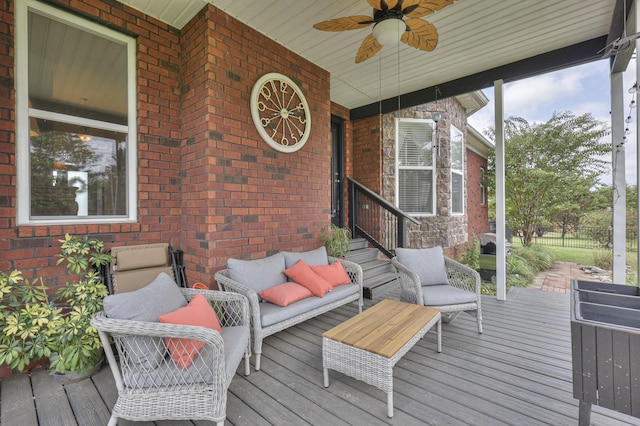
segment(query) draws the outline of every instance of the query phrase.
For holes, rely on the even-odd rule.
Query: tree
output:
[[[77,134],[69,132],[52,130],[30,136],[31,191],[31,214],[36,216],[45,215],[53,216],[66,215],[75,215],[77,208],[75,200],[76,188],[72,185],[77,182],[71,181],[66,177],[69,170],[83,170],[90,167],[97,161],[97,156],[86,143],[81,140]]]
[[[586,202],[590,188],[594,187],[608,165],[603,156],[610,151],[610,145],[604,139],[609,130],[605,123],[594,119],[589,113],[577,116],[570,112],[554,113],[546,123],[528,123],[524,118],[512,117],[505,121],[505,169],[506,213],[508,225],[522,237],[523,245],[530,246],[537,226],[549,224],[559,217],[565,216],[562,223],[567,223],[572,214],[576,214],[582,204]],[[494,158],[489,158],[489,168],[495,170]]]

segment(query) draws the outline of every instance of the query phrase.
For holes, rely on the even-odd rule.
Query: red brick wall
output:
[[[382,190],[382,142],[380,133],[381,121],[381,116],[374,116],[369,118],[359,120],[352,122],[353,140],[353,158],[357,159],[357,163],[354,167],[353,172],[353,177],[360,183],[379,194]]]
[[[15,259],[26,259],[33,258],[33,250],[17,248],[14,243],[17,233],[15,226],[16,187],[15,166],[15,118],[14,109],[15,105],[14,74],[13,66],[14,62],[14,1],[4,0],[0,2],[0,271],[7,271],[13,268],[15,264]],[[41,267],[47,265],[40,264],[34,267]],[[14,249],[17,253],[8,253]]]
[[[166,242],[180,246],[179,212],[180,206],[180,142],[179,31],[114,1],[84,0],[60,0],[48,2],[68,10],[73,8],[79,16],[137,35],[138,142],[139,221],[133,224],[120,224],[45,226],[16,226],[15,121],[15,101],[13,60],[14,32],[13,1],[0,1],[0,88],[2,92],[0,104],[0,214],[0,271],[8,271],[15,268],[21,269],[26,277],[43,277],[48,285],[53,287],[64,282],[63,270],[55,266],[56,259],[52,256],[59,252],[59,240],[66,233],[99,237],[109,246],[133,243]]]
[[[282,249],[293,250],[311,249],[319,245],[319,229],[330,221],[330,125],[329,74],[208,5],[181,32],[113,0],[52,0],[48,2],[112,27],[137,35],[138,191],[138,223],[120,224],[16,227],[15,122],[13,1],[0,1],[0,272],[18,268],[28,277],[43,276],[51,287],[64,280],[62,269],[55,267],[58,240],[66,233],[95,236],[103,239],[108,246],[152,242],[168,242],[185,250],[188,282],[203,281],[211,285],[213,272],[223,267],[228,257],[260,257]],[[300,151],[292,154],[278,153],[263,142],[252,124],[249,108],[249,95],[254,82],[266,72],[280,72],[290,77],[302,88],[312,111],[311,137]]]
[[[319,230],[330,221],[331,189],[330,182],[331,150],[329,74],[212,6],[208,6],[182,30],[183,53],[184,155],[183,215],[182,226],[186,261],[192,276],[199,281],[210,282],[214,271],[223,268],[228,257],[259,258],[283,250],[303,250],[319,247]],[[291,78],[302,90],[310,107],[312,118],[311,136],[302,149],[294,153],[279,153],[261,139],[251,119],[249,94],[257,78],[269,72],[278,72]],[[201,51],[207,52],[201,59]]]
[[[487,160],[473,151],[467,149],[466,152],[466,176],[467,196],[466,205],[468,220],[468,235],[469,241],[478,236],[489,231],[487,198],[485,198],[485,204],[481,205],[481,190],[480,183],[481,175],[480,170],[483,166],[486,174]]]

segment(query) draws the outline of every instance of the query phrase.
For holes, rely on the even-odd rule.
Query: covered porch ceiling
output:
[[[438,99],[489,87],[499,78],[507,82],[603,58],[603,48],[611,41],[623,34],[625,10],[629,10],[633,0],[456,0],[454,4],[423,18],[436,26],[440,40],[434,52],[424,52],[402,44],[384,47],[376,56],[359,64],[355,64],[355,57],[361,42],[371,31],[371,26],[363,29],[335,33],[319,31],[312,27],[314,23],[333,18],[354,15],[372,15],[373,10],[365,0],[147,0],[118,0],[179,29],[207,4],[211,4],[329,72],[331,76],[331,100],[351,110],[351,117],[355,119],[397,109],[432,101],[436,98],[436,85],[439,90]]]

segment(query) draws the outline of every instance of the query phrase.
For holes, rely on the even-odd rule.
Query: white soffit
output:
[[[379,54],[360,64],[355,64],[354,59],[360,43],[370,33],[371,28],[336,33],[322,32],[311,27],[314,23],[333,18],[354,15],[372,15],[373,9],[363,0],[118,0],[179,29],[209,3],[331,73],[331,100],[350,109],[453,80],[605,35],[609,32],[615,0],[458,0],[452,5],[424,18],[435,25],[439,33],[439,44],[433,52],[423,52],[404,45],[384,47]]]

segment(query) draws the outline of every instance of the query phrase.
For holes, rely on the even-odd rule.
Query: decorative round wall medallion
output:
[[[254,123],[261,137],[271,146],[278,151],[290,153],[299,150],[308,139],[311,128],[311,117],[308,104],[300,88],[290,79],[282,74],[274,73],[268,73],[257,80],[253,87],[251,95],[251,112]]]

